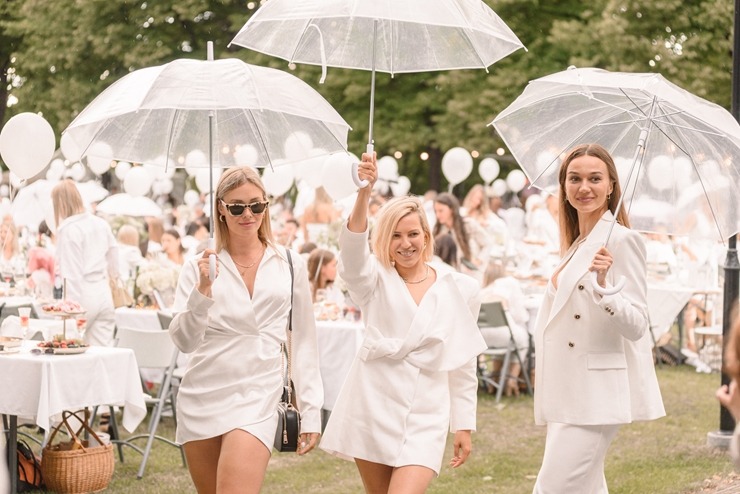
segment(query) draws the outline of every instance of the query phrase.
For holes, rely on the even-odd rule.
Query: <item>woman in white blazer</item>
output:
[[[605,453],[621,425],[637,420],[652,420],[665,415],[654,367],[648,326],[646,296],[646,251],[641,235],[629,229],[629,222],[623,207],[619,212],[607,248],[604,246],[621,193],[613,159],[602,146],[584,143],[568,153],[560,168],[560,229],[562,258],[549,283],[535,326],[535,346],[536,362],[534,411],[536,424],[547,425],[547,436],[543,462],[533,492],[537,494],[603,494],[608,492],[604,472]],[[623,275],[626,279],[625,287],[614,295],[603,295],[593,288],[591,281],[594,271],[599,286],[614,285]]]
[[[486,347],[477,325],[480,304],[478,282],[443,263],[429,263],[433,256],[433,239],[421,201],[413,197],[396,198],[382,207],[373,232],[373,254],[369,251],[367,212],[372,186],[378,176],[375,155],[363,154],[358,175],[371,183],[360,191],[347,223],[340,235],[340,275],[347,285],[351,298],[361,309],[365,326],[365,338],[347,376],[329,420],[320,447],[331,454],[355,461],[367,492],[424,492],[440,469],[448,431],[454,432],[454,455],[449,464],[454,468],[464,464],[471,450],[471,431],[475,429],[477,389],[476,358]]]
[[[282,371],[281,344],[286,342],[288,319],[291,308],[291,275],[288,262],[292,262],[294,274],[292,298],[292,376],[296,389],[297,404],[302,416],[298,455],[306,454],[316,446],[321,428],[320,412],[323,400],[313,308],[305,262],[301,256],[292,251],[290,261],[284,248],[276,246],[272,235],[265,189],[256,171],[249,167],[235,167],[223,173],[216,190],[213,209],[218,215],[215,224],[216,249],[207,248],[200,257],[189,259],[181,269],[169,332],[178,348],[191,355],[177,397],[177,442],[183,444],[191,476],[198,493],[234,492],[255,493],[260,492],[277,429],[277,407],[282,391]],[[217,255],[217,276],[212,282],[209,277],[209,257],[212,253]]]

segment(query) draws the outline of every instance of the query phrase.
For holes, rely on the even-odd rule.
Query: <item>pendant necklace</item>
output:
[[[405,284],[418,284],[423,282],[427,280],[429,273],[430,270],[428,265],[426,265],[426,271],[424,276],[420,279],[416,281],[410,281],[405,278],[402,275],[401,277]]]

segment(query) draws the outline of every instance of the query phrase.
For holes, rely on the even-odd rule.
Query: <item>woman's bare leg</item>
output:
[[[199,494],[215,494],[217,485],[217,470],[221,447],[221,436],[212,438],[184,443],[183,448],[185,453],[190,474],[196,489]]]
[[[357,466],[367,494],[387,494],[390,485],[391,477],[393,471],[393,467],[386,465],[367,461],[355,458],[355,462]]]
[[[435,476],[435,472],[427,467],[414,465],[396,468],[393,471],[390,484],[388,491],[389,494],[421,494],[425,493]]]

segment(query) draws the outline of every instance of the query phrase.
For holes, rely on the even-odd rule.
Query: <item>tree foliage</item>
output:
[[[486,0],[527,46],[493,65],[487,70],[466,70],[395,75],[377,74],[374,137],[378,156],[400,152],[399,171],[411,178],[413,191],[446,187],[439,166],[445,150],[459,145],[482,156],[493,155],[503,144],[488,123],[520,93],[529,80],[562,70],[571,65],[640,72],[655,71],[696,94],[729,108],[730,101],[732,6],[728,0],[606,0],[549,2],[542,0]],[[206,41],[214,41],[217,58],[233,57],[290,71],[317,89],[332,104],[354,129],[350,134],[350,149],[358,154],[364,150],[368,135],[370,72],[329,68],[325,85],[318,84],[321,68],[309,66],[288,67],[287,62],[234,46],[226,46],[252,13],[247,2],[236,0],[25,0],[0,3],[0,55],[4,77],[15,76],[20,83],[13,87],[4,79],[0,97],[7,99],[7,91],[19,101],[0,117],[3,122],[13,114],[28,111],[41,112],[59,134],[92,99],[111,83],[133,70],[182,58],[205,58]],[[502,162],[502,176],[516,165],[513,160],[496,156]],[[475,171],[466,183],[480,182]],[[421,152],[428,152],[429,160],[420,159]]]

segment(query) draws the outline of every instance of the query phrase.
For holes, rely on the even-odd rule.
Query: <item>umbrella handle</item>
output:
[[[619,280],[617,282],[614,286],[604,288],[599,285],[597,279],[597,274],[594,270],[591,277],[591,283],[594,290],[598,293],[602,295],[612,295],[617,293],[622,290],[626,283],[626,279],[624,276],[620,276]]]
[[[217,260],[215,254],[209,254],[209,278],[211,281],[215,281],[216,275]],[[215,249],[215,238],[211,237],[208,242],[209,248],[211,249]]]
[[[353,181],[358,188],[364,188],[368,186],[369,182],[366,180],[360,180],[358,173],[358,169],[359,163],[353,163],[351,171]],[[366,152],[371,155],[374,151],[374,146],[371,142],[367,144]]]

